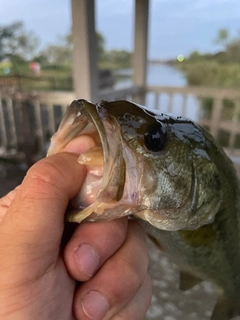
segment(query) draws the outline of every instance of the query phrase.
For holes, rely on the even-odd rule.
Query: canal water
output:
[[[165,64],[149,64],[147,70],[147,85],[156,86],[182,87],[187,86],[187,83],[184,72],[181,71],[169,65]],[[186,103],[186,114],[185,116],[195,121],[199,120],[198,119],[198,103],[197,99],[193,96],[188,96]],[[132,73],[132,69],[123,69],[118,72],[119,75],[124,75],[128,76],[128,78],[118,81],[115,86],[115,89],[121,89],[129,87],[133,85],[131,77]],[[172,103],[172,113],[174,114],[181,115],[182,113],[183,96],[177,94],[173,96]],[[161,94],[159,99],[159,103],[157,109],[162,112],[167,112],[168,110],[169,96],[166,94]],[[152,109],[155,107],[155,95],[152,93],[148,93],[146,97],[146,106]]]

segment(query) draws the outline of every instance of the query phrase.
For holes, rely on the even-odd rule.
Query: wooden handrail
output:
[[[46,151],[46,142],[55,131],[63,114],[70,103],[77,98],[73,92],[56,91],[52,92],[17,92],[11,89],[2,89],[0,92],[0,146],[1,150],[6,149],[6,154],[8,149],[14,149],[17,155],[22,154],[21,151],[28,150],[28,155],[32,153],[38,153],[44,155]],[[198,87],[181,87],[147,86],[145,88],[139,87],[133,87],[116,90],[106,90],[100,92],[100,99],[109,101],[122,99],[126,99],[132,101],[137,101],[138,97],[150,93],[154,95],[153,104],[148,107],[157,109],[161,107],[160,98],[163,94],[168,96],[168,100],[166,104],[167,112],[172,112],[175,95],[182,96],[181,106],[182,114],[186,116],[187,108],[187,104],[189,97],[194,97],[197,102],[197,108],[201,110],[202,98],[211,98],[211,112],[209,118],[199,118],[199,123],[208,128],[216,139],[219,139],[219,135],[220,131],[226,132],[229,137],[229,143],[227,149],[229,154],[239,154],[240,147],[236,150],[236,139],[240,139],[240,91],[233,89],[225,89]],[[232,119],[224,119],[222,117],[225,106],[225,99],[231,100],[232,114]],[[27,121],[34,122],[28,124]],[[35,127],[32,129],[33,123]]]
[[[160,93],[175,94],[190,95],[194,95],[194,96],[203,98],[204,97],[210,97],[216,99],[216,98],[227,99],[240,99],[240,90],[235,89],[219,88],[211,88],[198,86],[198,87],[191,86],[181,87],[176,87],[156,86],[146,86],[146,92],[155,92]]]

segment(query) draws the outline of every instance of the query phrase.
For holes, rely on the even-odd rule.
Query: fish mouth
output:
[[[51,139],[51,143],[48,151],[47,156],[63,151],[64,149],[71,140],[82,135],[89,135],[94,141],[96,146],[80,155],[78,162],[86,166],[89,170],[83,186],[78,194],[71,202],[71,208],[66,212],[66,221],[81,223],[80,222],[85,219],[92,221],[105,220],[109,220],[130,214],[129,204],[130,204],[128,193],[126,189],[126,163],[123,154],[123,144],[121,140],[120,128],[115,118],[107,113],[104,102],[95,105],[85,100],[75,100],[70,105],[60,125],[58,130]],[[88,202],[85,198],[88,189],[93,190],[94,196]],[[119,209],[115,209],[116,205]],[[114,215],[112,209],[114,208]]]

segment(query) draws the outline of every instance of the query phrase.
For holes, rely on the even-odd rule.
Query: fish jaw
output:
[[[92,122],[89,116],[85,111],[82,105],[77,101],[73,101],[69,107],[62,120],[56,133],[52,136],[49,148],[46,156],[50,156],[57,153],[62,152],[69,142],[76,137],[81,134],[83,134],[84,129],[86,128],[89,123],[91,127],[92,126],[92,130],[96,130],[92,125]],[[89,127],[87,132],[92,131]]]
[[[92,221],[107,220],[115,219],[132,213],[136,210],[138,199],[136,190],[138,181],[137,176],[136,163],[132,164],[133,159],[129,150],[123,150],[123,142],[119,137],[121,136],[119,125],[113,117],[109,117],[104,107],[104,104],[95,105],[85,100],[75,100],[69,107],[61,123],[57,132],[53,135],[47,156],[62,152],[69,142],[78,136],[85,135],[90,136],[94,141],[96,146],[80,155],[78,162],[85,165],[88,170],[91,183],[97,185],[95,189],[90,190],[92,194],[91,198],[86,199],[86,192],[89,187],[87,179],[76,197],[70,203],[72,208],[67,212],[66,217],[67,221],[80,223],[84,219]],[[131,179],[127,173],[126,162],[131,164],[131,173],[136,179]]]

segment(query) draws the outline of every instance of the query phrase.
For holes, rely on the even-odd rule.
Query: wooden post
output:
[[[149,4],[149,0],[135,0],[135,20],[134,43],[133,66],[133,82],[135,86],[139,86],[143,88],[143,93],[138,101],[135,102],[145,105],[145,96],[146,78],[147,58],[148,36],[148,20]]]
[[[230,128],[230,132],[229,147],[232,151],[234,149],[234,145],[237,134],[236,129],[234,129],[239,127],[238,121],[239,123],[239,119],[238,119],[240,112],[240,101],[238,100],[233,100],[234,104],[234,110],[232,120],[232,127]]]
[[[222,98],[220,95],[218,98],[214,99],[213,105],[212,118],[211,117],[210,131],[212,135],[215,139],[217,139],[218,135],[219,124],[221,120],[221,116],[223,107],[223,103]]]
[[[45,148],[44,135],[42,123],[41,114],[41,107],[40,102],[41,101],[37,100],[33,102],[34,112],[35,119],[36,123],[36,136],[38,144],[38,148],[37,153],[43,155],[44,155],[46,151]]]
[[[188,97],[185,93],[183,96],[182,107],[182,113],[181,111],[182,116],[186,116],[187,112],[187,103]]]
[[[50,136],[52,136],[55,132],[56,130],[55,125],[54,110],[54,106],[52,103],[51,105],[47,105],[47,109],[49,124],[48,131],[49,129]]]
[[[160,94],[156,92],[155,94],[155,98],[154,109],[159,110],[159,106]]]
[[[2,102],[2,98],[0,95],[0,132],[1,140],[1,144],[0,146],[7,147],[8,143],[7,136],[6,126],[5,125],[4,114]]]
[[[10,141],[9,146],[10,144],[11,148],[16,148],[18,144],[18,139],[16,132],[16,127],[14,113],[13,106],[13,102],[11,97],[7,97],[6,100],[8,112],[9,120],[9,127],[10,137]]]
[[[71,0],[72,12],[72,38],[74,47],[73,50],[73,80],[75,93],[77,98],[81,98],[89,100],[93,102],[98,102],[98,80],[97,57],[97,48],[95,26],[95,0]]]

